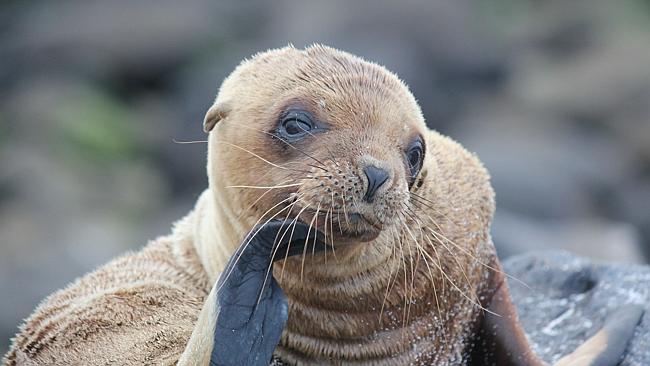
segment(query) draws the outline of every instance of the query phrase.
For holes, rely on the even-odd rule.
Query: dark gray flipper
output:
[[[217,315],[210,365],[221,366],[269,366],[274,350],[279,341],[288,317],[288,304],[286,296],[271,274],[266,278],[272,255],[275,249],[274,243],[282,237],[284,232],[288,230],[277,250],[273,261],[301,253],[305,248],[305,242],[310,247],[316,244],[315,252],[324,249],[322,234],[302,223],[297,223],[295,227],[286,222],[275,220],[260,227],[254,228],[231,258],[217,283],[216,305]],[[314,240],[315,235],[320,236]]]
[[[608,316],[604,325],[600,332],[605,332],[607,343],[605,348],[589,366],[609,366],[616,365],[621,361],[628,344],[635,332],[636,327],[644,313],[644,309],[639,305],[624,305]]]

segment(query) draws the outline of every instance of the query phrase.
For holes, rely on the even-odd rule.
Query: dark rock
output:
[[[591,261],[563,251],[539,252],[514,257],[504,262],[504,269],[510,275],[527,284],[529,289],[516,280],[509,280],[512,297],[518,309],[519,316],[534,349],[545,361],[553,363],[563,356],[571,352],[601,328],[606,318],[617,309],[629,304],[642,305],[645,309],[645,313],[635,331],[634,335],[627,348],[625,357],[619,365],[650,365],[650,289],[650,267],[639,265],[620,265]]]

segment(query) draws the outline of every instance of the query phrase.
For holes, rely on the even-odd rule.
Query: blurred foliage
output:
[[[118,159],[124,159],[133,157],[137,142],[133,127],[136,123],[134,116],[130,113],[128,108],[121,103],[107,95],[89,88],[74,96],[75,100],[71,102],[61,101],[52,108],[51,114],[52,121],[60,126],[59,132],[62,138],[59,142],[62,146],[69,148],[71,154],[78,155],[88,159],[97,159],[107,161]]]

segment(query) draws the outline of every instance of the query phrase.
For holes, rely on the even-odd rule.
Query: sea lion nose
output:
[[[386,170],[378,168],[372,165],[367,165],[363,170],[367,178],[368,184],[366,192],[363,199],[367,202],[371,203],[374,199],[374,197],[377,191],[389,178],[389,174]]]

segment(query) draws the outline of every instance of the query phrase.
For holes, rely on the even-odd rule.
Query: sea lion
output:
[[[172,234],[154,241],[139,252],[121,257],[47,298],[22,327],[4,361],[8,364],[139,364],[144,363],[219,364],[222,337],[214,338],[220,326],[222,283],[231,280],[231,269],[240,264],[240,255],[257,233],[277,222],[309,228],[322,234],[322,251],[310,251],[306,241],[297,256],[287,256],[271,265],[273,274],[288,299],[288,320],[274,354],[280,362],[295,365],[330,364],[415,365],[543,365],[531,350],[516,315],[489,233],[494,207],[494,194],[486,171],[477,158],[455,142],[427,128],[417,102],[403,82],[381,66],[331,48],[317,45],[301,50],[290,47],[264,52],[243,63],[223,82],[215,102],[206,115],[203,126],[208,133],[208,172],[210,188],[201,195],[194,210],[177,224]],[[638,308],[629,308],[624,317],[619,311],[594,337],[557,365],[613,364],[619,358],[641,313]],[[291,229],[275,233],[281,244]],[[233,352],[243,351],[233,342]]]

